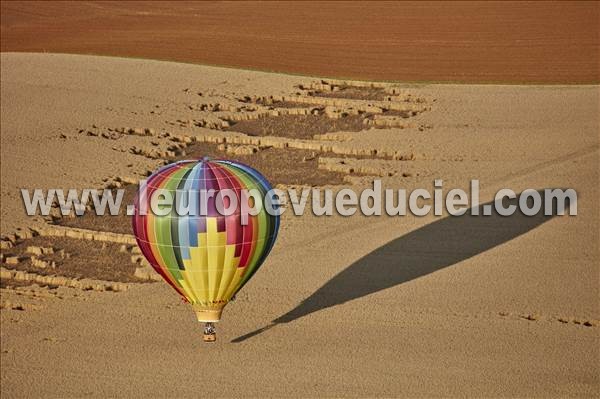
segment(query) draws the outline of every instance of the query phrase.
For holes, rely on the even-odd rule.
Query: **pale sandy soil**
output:
[[[443,178],[445,187],[468,187],[469,178],[481,179],[483,203],[491,200],[496,189],[571,187],[579,191],[578,217],[487,219],[418,217],[390,218],[283,216],[281,234],[272,255],[237,300],[226,308],[216,345],[203,344],[192,312],[164,283],[134,284],[125,292],[90,292],[61,287],[53,293],[41,288],[2,291],[2,299],[35,305],[24,310],[1,310],[1,391],[3,397],[159,396],[163,397],[232,396],[599,396],[599,376],[598,205],[599,86],[519,86],[422,85],[405,88],[431,102],[431,110],[414,118],[418,123],[431,124],[433,129],[386,129],[345,134],[346,144],[359,148],[385,148],[417,154],[414,161],[361,161],[404,172],[382,179],[387,188],[431,187],[434,178]],[[206,115],[187,106],[207,102],[234,103],[236,96],[290,94],[313,79],[200,66],[102,57],[3,53],[1,79],[1,162],[2,234],[12,233],[16,227],[44,224],[25,216],[18,189],[101,186],[103,178],[115,176],[139,177],[159,162],[126,151],[132,146],[151,147],[146,137],[126,136],[116,142],[78,133],[78,129],[136,127],[194,136],[210,133],[207,128],[173,126],[169,122]],[[370,181],[365,177],[352,179],[356,189]],[[279,319],[278,325],[253,333]]]

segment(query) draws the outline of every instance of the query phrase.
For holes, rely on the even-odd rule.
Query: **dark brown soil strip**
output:
[[[257,153],[244,155],[231,154],[218,149],[216,144],[206,143],[196,143],[186,149],[186,155],[181,159],[192,159],[206,156],[216,159],[225,159],[238,161],[248,165],[260,171],[272,184],[301,185],[317,186],[342,184],[344,174],[318,169],[318,156],[323,154],[313,151],[287,148],[283,149],[270,147],[261,149]]]
[[[131,254],[127,252],[120,252],[121,244],[107,243],[61,237],[46,237],[39,236],[19,242],[14,248],[2,251],[7,256],[20,256],[24,259],[15,265],[7,265],[7,268],[23,271],[36,273],[42,275],[56,275],[71,278],[86,278],[120,282],[139,282],[140,280],[134,277],[136,266],[131,260]],[[37,258],[49,262],[55,262],[56,268],[49,267],[43,268],[34,266],[30,258],[33,255],[26,251],[29,246],[53,248],[54,253],[46,255],[36,255]]]
[[[403,118],[410,118],[411,116],[415,116],[419,113],[417,111],[401,110],[384,110],[383,115],[386,116],[395,116]]]
[[[383,88],[366,87],[344,86],[333,86],[338,89],[334,91],[316,91],[311,93],[314,96],[330,98],[351,99],[361,100],[382,101],[389,96],[384,90]]]
[[[276,108],[321,108],[320,106],[313,104],[300,102],[290,101],[275,101],[262,99],[256,100],[256,104]]]
[[[365,130],[367,126],[363,125],[364,115],[349,115],[336,119],[330,118],[323,114],[316,115],[284,115],[272,117],[265,117],[254,120],[248,120],[236,122],[230,122],[232,125],[224,130],[239,132],[252,136],[272,136],[293,138],[300,139],[312,139],[315,134],[321,134],[342,131],[348,131],[353,132]]]

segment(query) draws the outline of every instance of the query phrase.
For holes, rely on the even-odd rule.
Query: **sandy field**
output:
[[[179,2],[176,6],[167,2],[7,2],[1,2],[1,52],[16,51],[90,54],[148,58],[320,76],[403,81],[560,83],[600,83],[600,37],[598,30],[600,7],[598,2],[398,2],[323,2],[305,3],[235,2],[209,3]]]
[[[447,396],[599,396],[600,309],[598,292],[599,240],[599,86],[559,86],[387,84],[373,87],[347,82],[165,62],[91,56],[15,53],[1,53],[1,226],[2,232],[1,397],[124,397],[271,396],[430,397]],[[377,175],[388,188],[431,188],[434,178],[442,178],[446,187],[468,188],[470,178],[481,180],[481,203],[489,203],[498,188],[575,188],[579,196],[577,217],[345,217],[283,216],[280,236],[267,262],[224,313],[216,344],[204,344],[193,313],[166,284],[157,281],[137,257],[125,218],[74,218],[25,216],[19,188],[82,188],[125,187],[130,193],[136,181],[165,161],[203,154],[233,157],[261,167],[274,183],[286,188],[303,185],[363,188]],[[343,110],[364,109],[363,120],[337,114]]]

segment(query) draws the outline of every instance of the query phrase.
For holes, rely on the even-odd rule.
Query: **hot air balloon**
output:
[[[199,160],[187,160],[170,164],[156,171],[140,186],[134,203],[135,211],[132,221],[134,234],[142,253],[151,265],[175,291],[191,304],[199,322],[205,322],[204,341],[211,342],[216,340],[214,324],[220,320],[223,308],[249,280],[264,262],[276,239],[280,221],[278,212],[269,212],[264,201],[272,187],[263,175],[254,169],[244,164],[232,161],[203,159]],[[243,194],[252,190],[261,195],[249,197]],[[245,212],[244,204],[249,205],[254,212]],[[227,192],[234,196],[219,196]],[[220,209],[218,201],[223,201]]]

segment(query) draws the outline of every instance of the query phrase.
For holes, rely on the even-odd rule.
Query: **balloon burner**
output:
[[[211,322],[206,322],[205,325],[203,334],[203,338],[204,342],[215,342],[216,340],[216,330],[214,324]]]

